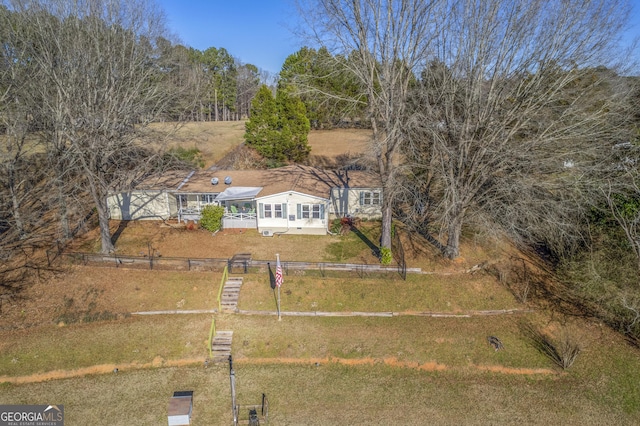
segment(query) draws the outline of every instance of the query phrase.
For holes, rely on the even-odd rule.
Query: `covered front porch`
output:
[[[257,206],[254,198],[261,188],[245,187],[230,187],[219,193],[212,193],[208,194],[196,193],[186,193],[176,194],[177,213],[178,223],[190,221],[199,222],[201,218],[202,210],[209,205],[224,207],[224,214],[222,220],[222,227],[227,229],[234,228],[240,228],[253,229],[257,228]]]
[[[222,221],[222,228],[225,229],[238,228],[253,229],[257,228],[257,224],[256,203],[252,200],[227,200],[221,203],[225,208],[225,212]]]

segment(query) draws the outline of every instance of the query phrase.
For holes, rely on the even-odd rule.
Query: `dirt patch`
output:
[[[473,367],[479,370],[505,374],[526,375],[534,375],[543,374],[548,375],[550,374],[555,375],[559,373],[555,371],[550,369],[537,368],[539,369],[517,368],[512,368],[508,367],[498,366],[477,365]]]
[[[342,358],[330,357],[328,358],[311,358],[307,359],[291,358],[237,358],[233,361],[239,364],[307,364],[319,366],[330,363],[352,366],[366,365],[370,366],[377,365],[384,365],[392,367],[416,369],[423,371],[440,371],[462,369],[457,367],[448,366],[434,361],[423,363],[404,361],[399,360],[395,357],[383,358]],[[470,367],[479,370],[505,374],[524,375],[555,375],[559,373],[551,369],[539,368],[535,369],[525,368],[514,368],[499,366],[493,366],[480,365]]]
[[[45,381],[71,378],[97,374],[119,374],[124,373],[129,370],[135,370],[166,367],[178,367],[202,364],[204,359],[187,359],[165,360],[160,357],[156,357],[151,363],[110,364],[105,364],[71,370],[58,370],[30,375],[14,377],[0,376],[0,383],[6,382],[16,384],[36,383]]]
[[[71,378],[97,374],[122,374],[129,370],[135,370],[168,367],[179,367],[203,364],[205,360],[196,358],[188,359],[165,360],[157,356],[151,363],[105,364],[71,370],[58,370],[30,375],[14,377],[0,376],[0,383],[24,384]],[[457,368],[434,362],[421,363],[401,361],[394,357],[381,359],[367,358],[352,359],[329,357],[331,358],[238,358],[233,360],[237,364],[259,365],[264,364],[305,364],[319,366],[326,365],[331,363],[352,366],[367,365],[365,366],[383,365],[400,368],[409,368],[424,371],[435,371],[456,370]],[[501,366],[485,366],[473,366],[476,370],[513,375],[557,375],[556,371],[549,369],[510,368]]]

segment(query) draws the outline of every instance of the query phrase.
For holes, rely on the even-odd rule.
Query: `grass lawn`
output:
[[[465,312],[471,310],[497,310],[522,308],[510,294],[491,277],[483,274],[423,275],[409,274],[406,282],[397,274],[392,273],[376,278],[369,277],[359,278],[355,272],[348,277],[341,278],[320,276],[319,271],[290,271],[293,273],[284,277],[285,282],[281,288],[281,310],[286,311],[332,311],[385,312]],[[249,274],[245,278],[239,301],[239,310],[275,310],[274,291],[270,288],[268,274]]]
[[[536,376],[510,375],[472,371],[428,371],[384,365],[298,364],[254,364],[237,362],[235,366],[237,401],[243,405],[260,403],[262,392],[267,395],[269,402],[270,425],[330,425],[363,424],[391,425],[458,424],[480,425],[489,424],[517,424],[634,425],[640,420],[637,407],[628,407],[619,393],[629,391],[637,398],[637,390],[629,386],[614,390],[620,383],[620,377],[607,376],[608,370],[603,371],[600,376],[582,377],[580,372],[557,376]],[[165,423],[169,397],[177,390],[194,390],[193,425],[227,425],[231,423],[228,366],[221,365],[207,370],[200,367],[158,368],[21,385],[0,384],[0,396],[5,404],[31,403],[44,401],[65,405],[67,424],[118,425],[156,425]],[[626,366],[630,381],[639,379],[637,370]],[[615,353],[613,357],[627,364],[629,353]]]
[[[196,358],[204,360],[207,354],[206,342],[211,322],[211,315],[174,315],[176,316],[133,317],[115,321],[105,321],[81,324],[75,324],[63,327],[53,325],[16,331],[0,333],[0,376],[21,376],[58,370],[69,370],[106,364],[151,363],[162,364],[163,360],[189,358]]]
[[[433,259],[425,259],[438,273],[412,276],[405,282],[397,276],[321,275],[317,270],[285,274],[281,295],[284,311],[370,311],[467,313],[471,311],[533,308],[532,312],[507,315],[447,318],[405,315],[390,317],[308,317],[264,315],[215,314],[217,330],[234,330],[232,347],[239,404],[259,404],[263,391],[269,399],[271,425],[329,425],[360,424],[401,425],[444,424],[522,424],[631,425],[640,423],[640,353],[613,331],[593,321],[518,303],[506,288],[485,272],[465,273],[466,264],[447,265]],[[21,300],[3,304],[0,337],[0,403],[6,404],[64,404],[68,424],[123,425],[165,425],[168,400],[175,390],[194,390],[194,425],[230,425],[229,367],[224,363],[203,368],[211,315],[128,316],[128,312],[144,310],[207,309],[214,307],[221,274],[214,272],[145,271],[97,267],[74,267],[64,273],[32,285]],[[284,260],[346,261],[367,255],[367,244],[350,236],[340,237],[263,238],[250,232],[212,235],[151,226],[152,234],[136,225],[123,231],[118,250],[147,248],[146,237],[164,255],[187,251],[194,257],[228,257],[239,252],[251,252],[254,258],[268,259],[278,251]],[[530,324],[557,340],[566,335],[579,344],[581,352],[572,368],[563,371],[536,349],[522,329],[522,323]],[[266,272],[246,274],[239,302],[239,309],[275,311],[275,301]],[[505,349],[497,352],[486,342],[489,335],[499,337]],[[474,252],[474,263],[485,255],[481,248]],[[197,256],[200,250],[222,256]]]

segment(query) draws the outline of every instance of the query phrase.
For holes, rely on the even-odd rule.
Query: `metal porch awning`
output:
[[[264,188],[260,187],[228,187],[215,198],[216,201],[237,200],[253,199]]]

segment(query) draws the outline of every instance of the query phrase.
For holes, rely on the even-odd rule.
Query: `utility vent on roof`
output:
[[[211,179],[211,184],[213,185],[217,185],[219,183],[219,179],[216,177],[215,177]]]
[[[230,176],[226,176],[224,180],[224,182],[226,185],[230,185],[232,181],[231,177]]]

